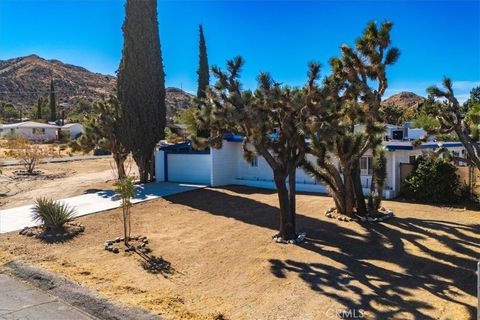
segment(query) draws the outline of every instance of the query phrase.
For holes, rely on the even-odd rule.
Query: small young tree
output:
[[[480,106],[477,115],[474,108],[468,108],[472,110],[467,110],[461,107],[453,92],[451,79],[444,77],[443,84],[444,88],[443,90],[435,86],[429,87],[427,90],[431,97],[443,99],[443,101],[437,105],[439,107],[431,111],[439,122],[440,126],[431,129],[429,133],[434,134],[442,134],[455,133],[463,145],[468,155],[467,162],[472,165],[480,169],[479,123],[480,119]]]
[[[128,150],[121,144],[119,136],[121,135],[122,125],[120,120],[121,114],[121,109],[117,98],[113,93],[105,100],[94,104],[93,108],[93,112],[85,117],[84,126],[84,133],[75,141],[70,144],[73,150],[82,150],[85,152],[89,152],[98,147],[105,149],[111,152],[114,160],[117,174],[118,181],[126,177],[125,162],[129,154]]]
[[[43,160],[47,158],[55,157],[56,154],[51,146],[36,144],[26,139],[22,138],[18,138],[12,142],[12,146],[11,150],[5,152],[6,156],[19,160],[24,167],[26,173],[33,174],[39,163]]]
[[[238,77],[244,61],[239,57],[227,62],[228,73],[216,67],[211,68],[218,81],[212,90],[207,89],[207,99],[199,99],[200,111],[197,115],[199,129],[209,129],[211,133],[209,138],[194,137],[194,144],[205,144],[218,149],[222,146],[224,134],[231,133],[244,136],[243,146],[244,156],[247,161],[252,161],[257,155],[263,157],[272,170],[274,182],[277,190],[280,207],[280,223],[277,238],[283,240],[292,240],[296,238],[296,169],[303,161],[306,149],[305,138],[305,117],[306,113],[302,112],[307,102],[308,84],[306,89],[294,89],[287,87],[282,87],[264,72],[258,76],[259,86],[254,92],[242,90]],[[310,75],[309,86],[313,84],[317,77],[319,67],[315,65]]]
[[[121,197],[122,201],[121,205],[122,209],[123,216],[124,234],[124,242],[126,247],[129,247],[129,241],[131,233],[131,209],[132,205],[131,201],[135,196],[135,187],[133,183],[133,179],[130,177],[125,177],[115,183],[115,188],[114,190],[117,195]]]

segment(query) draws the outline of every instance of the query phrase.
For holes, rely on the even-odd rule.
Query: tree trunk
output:
[[[345,190],[345,210],[344,214],[348,216],[353,217],[353,212],[355,200],[354,194],[354,190],[352,178],[352,173],[351,175],[350,169],[345,169],[343,173],[344,182]]]
[[[346,208],[345,197],[340,194],[341,193],[337,191],[332,189],[331,191],[335,204],[337,211],[337,213],[346,215]]]
[[[293,226],[292,227],[293,232],[296,237],[296,167],[289,175],[289,185],[288,183],[289,188],[288,193],[289,191],[289,200],[290,216],[291,214],[290,220]]]
[[[280,212],[280,224],[278,236],[285,240],[292,240],[296,238],[294,216],[291,212],[290,199],[289,193],[286,186],[286,175],[278,175],[274,174],[274,179],[277,190],[279,200]]]
[[[354,188],[356,203],[357,214],[361,216],[363,216],[367,214],[367,209],[363,192],[363,190],[361,182],[361,178],[360,169],[358,161],[353,165],[352,173],[353,171],[353,174],[352,181],[353,179]]]
[[[128,225],[127,221],[128,209],[126,206],[125,202],[122,203],[123,209],[123,214],[124,232],[124,240],[125,246],[128,246]]]
[[[113,159],[114,159],[117,171],[117,179],[120,180],[125,178],[126,176],[126,172],[124,164],[126,159],[124,156],[118,153],[113,153]]]
[[[148,183],[149,173],[148,159],[145,156],[141,155],[139,156],[134,156],[134,159],[138,167],[140,183]]]

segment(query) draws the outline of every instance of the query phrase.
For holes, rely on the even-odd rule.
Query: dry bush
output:
[[[8,151],[4,152],[7,157],[11,157],[20,161],[21,165],[23,165],[26,173],[30,174],[34,174],[34,170],[42,160],[49,158],[55,157],[56,153],[51,146],[36,144],[28,140],[23,138],[15,139]]]

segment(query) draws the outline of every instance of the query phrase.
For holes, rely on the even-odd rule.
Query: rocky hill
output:
[[[0,101],[12,102],[16,106],[32,107],[40,96],[48,96],[51,78],[54,80],[57,102],[68,102],[71,106],[82,100],[93,101],[101,99],[111,92],[115,86],[116,78],[112,76],[91,72],[85,68],[64,63],[57,60],[47,60],[35,55],[5,60],[0,60]],[[182,109],[189,107],[192,95],[177,88],[167,88],[166,96],[167,108],[167,115],[171,117]]]
[[[426,99],[420,96],[419,96],[414,93],[410,92],[400,92],[400,93],[393,95],[386,99],[382,101],[382,105],[394,105],[403,109],[412,109],[418,107],[419,104],[425,100]]]

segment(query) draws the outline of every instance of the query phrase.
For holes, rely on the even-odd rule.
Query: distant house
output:
[[[204,151],[192,150],[191,145],[187,143],[165,146],[161,146],[155,155],[156,180],[178,182],[203,184],[213,186],[219,186],[233,184],[264,188],[275,189],[272,172],[266,161],[260,156],[251,162],[246,162],[243,157],[242,141],[244,137],[235,135],[224,135],[223,148]],[[419,129],[411,129],[407,127],[388,125],[385,134],[383,144],[387,152],[387,175],[385,183],[384,197],[388,199],[396,197],[399,193],[402,180],[417,157],[427,150],[437,150],[443,147],[460,156],[465,156],[465,150],[460,142],[425,142],[417,146],[412,145],[412,141],[424,135]],[[296,174],[297,191],[307,192],[328,193],[326,186],[314,180],[299,167]],[[361,181],[365,193],[369,193],[372,176],[372,153],[370,149],[361,159]],[[313,161],[314,157],[309,154],[308,159]]]
[[[65,124],[65,125],[61,127],[61,133],[62,131],[64,137],[71,140],[76,139],[84,130],[83,126],[81,124],[77,123],[68,123],[70,124]]]
[[[36,122],[32,121],[23,122],[11,124],[6,124],[0,125],[0,137],[3,138],[10,136],[17,137],[22,137],[34,141],[50,141],[58,139],[58,134],[60,126],[43,123]]]

